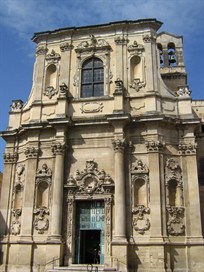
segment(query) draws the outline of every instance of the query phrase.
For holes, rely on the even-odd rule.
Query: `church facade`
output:
[[[32,41],[36,43],[36,59],[34,67],[32,90],[26,104],[19,100],[12,100],[8,129],[0,133],[7,143],[4,155],[4,169],[1,198],[0,231],[0,248],[1,258],[0,271],[88,271],[155,272],[172,271],[204,271],[204,207],[204,173],[202,166],[204,159],[203,133],[204,101],[192,101],[191,93],[187,84],[187,76],[184,63],[182,37],[163,32],[157,33],[162,23],[153,18],[144,20],[114,22],[102,25],[66,28],[35,33]]]

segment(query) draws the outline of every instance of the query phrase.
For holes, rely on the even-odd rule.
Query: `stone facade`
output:
[[[37,44],[32,91],[25,105],[21,100],[12,100],[8,130],[0,133],[7,143],[4,156],[4,171],[1,201],[0,231],[1,271],[58,271],[58,266],[64,266],[64,271],[85,269],[91,263],[96,265],[100,271],[144,272],[175,271],[204,271],[204,243],[203,239],[204,225],[204,213],[202,196],[204,196],[204,173],[202,167],[204,156],[203,134],[204,130],[204,101],[192,101],[191,93],[187,85],[183,55],[182,38],[164,32],[157,34],[162,23],[154,19],[117,22],[103,25],[60,29],[34,34],[33,41]],[[97,251],[88,253],[87,249],[97,250],[93,247],[98,247]]]

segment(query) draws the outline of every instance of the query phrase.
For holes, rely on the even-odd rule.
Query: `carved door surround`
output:
[[[74,262],[74,257],[71,252],[75,252],[75,227],[76,221],[75,214],[76,202],[81,200],[85,200],[89,201],[93,200],[104,201],[105,229],[104,227],[105,235],[104,244],[105,248],[104,253],[105,257],[104,263],[107,263],[106,258],[110,258],[111,252],[112,228],[112,209],[114,189],[114,183],[110,175],[106,173],[103,169],[100,171],[98,170],[97,163],[93,160],[87,160],[85,169],[81,170],[77,170],[75,176],[71,175],[69,176],[66,184],[65,185],[67,197],[67,220],[64,220],[67,222],[67,226],[65,226],[66,232],[65,234],[67,243],[67,248],[66,253],[68,261],[68,266]]]

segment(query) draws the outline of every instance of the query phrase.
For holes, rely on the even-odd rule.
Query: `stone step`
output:
[[[114,268],[104,268],[104,266],[102,265],[72,265],[68,267],[55,267],[52,269],[48,269],[47,272],[78,272],[82,271],[91,272],[109,272],[118,271]]]

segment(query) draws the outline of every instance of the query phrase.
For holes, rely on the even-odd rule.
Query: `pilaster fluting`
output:
[[[124,140],[117,139],[112,142],[115,154],[115,230],[114,241],[126,241],[126,212],[125,193],[125,184],[124,163],[124,144],[125,146]]]
[[[51,235],[52,238],[60,238],[61,236],[62,217],[63,203],[63,193],[64,173],[64,152],[65,148],[64,144],[60,143],[57,143],[52,146],[52,151],[55,156],[56,156],[55,163],[55,171],[53,183],[53,197],[52,214]]]

